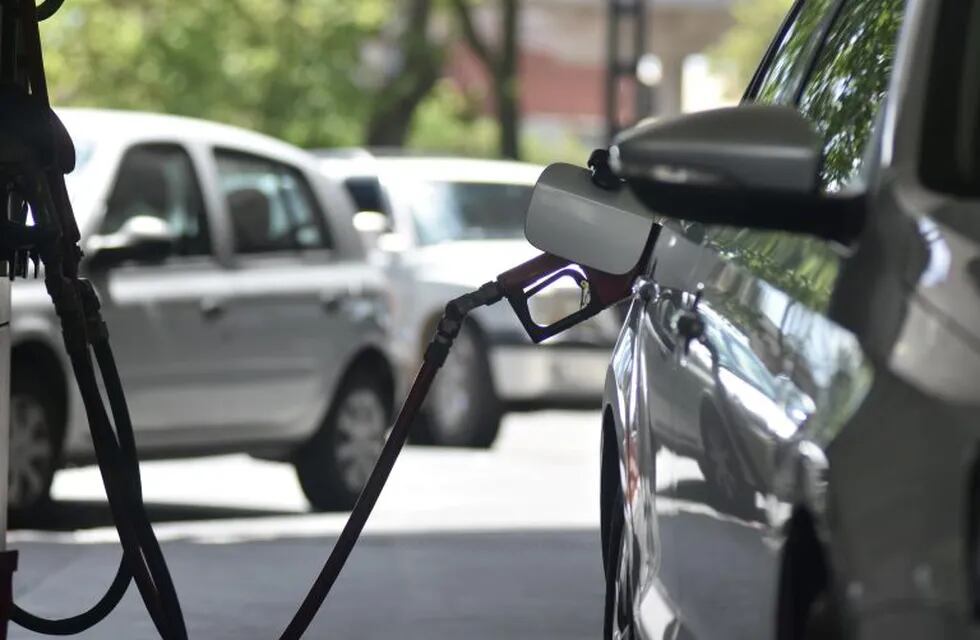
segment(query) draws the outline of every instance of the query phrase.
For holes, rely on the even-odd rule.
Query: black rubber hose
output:
[[[68,618],[58,619],[49,619],[38,616],[23,609],[14,602],[11,615],[11,620],[20,626],[36,633],[55,636],[75,635],[91,628],[103,620],[118,604],[126,592],[132,577],[125,559],[121,560],[114,578],[108,589],[97,603],[85,612]]]
[[[488,283],[479,289],[450,302],[426,351],[420,368],[370,476],[360,494],[346,523],[327,560],[295,615],[281,635],[279,640],[299,640],[308,628],[345,565],[385,485],[399,454],[407,439],[416,417],[439,369],[443,364],[467,314],[474,308],[494,304],[502,298],[496,283]]]
[[[154,579],[166,617],[175,627],[171,630],[176,633],[176,638],[187,638],[187,633],[178,595],[161,548],[152,528],[143,500],[139,467],[132,424],[121,380],[107,335],[103,335],[93,341],[93,346],[119,437],[119,444],[124,452],[128,449],[133,454],[123,457],[122,463],[125,467],[131,484],[129,488],[130,506],[135,515],[134,519],[143,553],[153,571]]]
[[[109,587],[97,603],[88,610],[78,615],[60,619],[49,619],[33,614],[14,603],[12,609],[11,620],[22,627],[40,634],[49,635],[75,635],[91,628],[103,620],[118,604],[128,589],[132,576],[123,557],[120,562],[113,580]],[[122,454],[123,463],[128,467],[130,476],[128,479],[134,482],[137,491],[141,492],[141,479],[134,433],[126,405],[118,402],[120,385],[112,384],[111,380],[118,380],[118,374],[110,347],[101,340],[96,344],[95,352],[106,386],[119,387],[107,392],[116,424],[116,434]]]
[[[42,4],[37,6],[36,13],[38,21],[43,21],[54,15],[61,7],[64,4],[65,0],[45,0]]]
[[[110,509],[119,535],[124,557],[136,583],[149,614],[161,636],[168,639],[175,637],[170,630],[153,575],[155,571],[145,556],[129,511],[130,503],[128,487],[125,479],[120,472],[123,468],[117,442],[108,421],[89,356],[70,353],[74,372],[89,421],[96,457],[105,488]]]
[[[377,501],[398,456],[408,436],[415,417],[431,385],[438,367],[429,365],[428,361],[424,361],[384,446],[377,462],[326,562],[300,607],[281,636],[279,640],[298,640],[308,628],[343,568],[359,537]]]

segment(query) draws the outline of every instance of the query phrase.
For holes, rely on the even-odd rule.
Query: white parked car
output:
[[[131,410],[140,456],[152,458],[241,451],[294,464],[307,497],[316,509],[351,507],[382,446],[393,405],[394,375],[385,351],[388,307],[384,273],[366,261],[362,241],[352,226],[353,205],[343,188],[322,174],[314,157],[290,145],[236,128],[179,117],[109,111],[65,110],[58,112],[76,141],[79,162],[67,181],[87,256],[82,268],[99,292]],[[58,322],[41,280],[15,281],[12,293],[13,366],[12,383],[11,503],[14,507],[33,508],[46,499],[53,474],[59,467],[93,460],[84,413],[64,355]]]
[[[375,155],[363,150],[321,152],[322,171],[346,185],[360,211],[354,221],[385,266],[394,287],[393,348],[403,386],[411,378],[446,302],[538,254],[524,239],[524,220],[530,193],[543,167],[508,161]],[[427,404],[421,432],[424,441],[434,444],[483,447],[493,443],[505,410],[570,406],[591,406],[601,400],[606,364],[621,323],[616,312],[608,312],[541,346],[532,345],[512,310],[505,303],[474,311],[436,381]],[[532,314],[537,322],[547,324],[579,308],[582,293],[575,287],[554,287],[532,299]]]

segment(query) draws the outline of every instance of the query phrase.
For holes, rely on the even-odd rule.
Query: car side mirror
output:
[[[176,243],[176,237],[167,222],[153,216],[139,215],[128,219],[116,233],[102,235],[96,235],[90,238],[86,246],[90,266],[94,268],[105,268],[129,261],[140,262],[159,262],[172,254]]]
[[[533,190],[526,216],[525,233],[527,240],[535,247],[551,255],[612,275],[621,275],[633,271],[643,256],[654,222],[653,214],[626,188],[603,188],[595,183],[589,170],[563,163],[549,165],[541,174]]]
[[[804,233],[844,242],[853,237],[860,220],[856,199],[823,195],[820,191],[819,175],[824,144],[820,135],[800,113],[789,106],[745,105],[690,114],[639,125],[619,135],[610,151],[612,168],[629,186],[638,199],[654,211],[670,217],[703,223]]]
[[[630,294],[634,281],[647,262],[657,235],[652,214],[615,178],[610,182],[595,179],[589,170],[567,164],[551,164],[541,174],[532,192],[526,216],[525,235],[529,242],[545,253],[498,276],[497,283],[533,342],[538,343],[593,317]],[[579,290],[579,308],[563,318],[548,317],[546,325],[539,324],[531,310],[538,305],[532,299],[563,283],[573,283]]]
[[[370,210],[363,210],[356,213],[352,219],[353,225],[360,236],[365,247],[368,250],[379,248],[379,242],[380,238],[391,230],[390,222],[387,216],[382,212]]]

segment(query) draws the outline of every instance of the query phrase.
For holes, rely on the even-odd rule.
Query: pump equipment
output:
[[[47,0],[37,7],[34,0],[0,0],[0,183],[4,207],[0,223],[0,262],[6,269],[0,282],[0,385],[9,384],[9,280],[27,275],[29,263],[42,263],[45,284],[62,324],[64,343],[84,405],[105,490],[122,547],[122,558],[115,577],[103,597],[89,611],[61,620],[47,620],[14,606],[10,592],[17,553],[0,549],[0,640],[5,639],[8,619],[42,634],[67,635],[81,632],[102,620],[120,601],[130,582],[134,581],[159,635],[166,640],[185,640],[188,636],[176,590],[143,504],[138,458],[127,404],[94,287],[79,276],[79,235],[63,179],[74,167],[73,143],[48,102],[37,22],[54,14],[64,0]],[[600,150],[589,159],[590,170],[564,165],[551,165],[536,185],[528,213],[527,234],[531,242],[547,252],[502,274],[480,288],[448,303],[425,354],[419,371],[374,468],[324,566],[281,638],[295,640],[303,635],[339,575],[371,514],[434,378],[471,310],[507,299],[534,342],[540,342],[587,319],[626,297],[656,238],[654,223],[608,168],[608,154]],[[534,322],[527,301],[561,278],[571,278],[582,291],[581,309],[545,327]],[[7,439],[8,400],[0,395],[0,545],[5,538]],[[585,254],[562,229],[571,224],[605,229],[595,237],[618,238],[619,246],[597,245]],[[562,255],[590,255],[590,264],[575,264]],[[108,412],[98,385],[100,376],[109,406]]]

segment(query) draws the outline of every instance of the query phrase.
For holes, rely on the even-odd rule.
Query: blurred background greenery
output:
[[[569,159],[581,162],[590,147],[602,143],[595,112],[601,104],[606,0],[596,0],[581,17],[597,33],[588,43],[588,59],[575,53],[575,34],[562,35],[560,28],[570,28],[570,4],[549,0],[224,0],[218,4],[177,0],[70,0],[55,18],[44,23],[42,34],[53,97],[57,105],[148,110],[206,118],[258,130],[308,148],[364,145],[403,146],[425,151],[520,158],[533,161]],[[673,109],[702,107],[734,100],[789,5],[791,0],[724,0],[719,14],[723,30],[705,37],[711,77],[724,90]],[[544,65],[561,84],[539,88],[552,98],[567,87],[569,105],[536,106],[534,92],[542,83],[523,74],[532,57],[539,69],[542,55],[554,58]],[[668,31],[686,0],[672,0],[651,17]],[[546,33],[551,23],[558,25],[551,45],[544,36],[528,51],[527,33]],[[651,47],[672,46],[668,37],[652,29]],[[708,84],[706,80],[684,76],[685,90]],[[690,24],[706,20],[692,2]],[[572,98],[575,92],[595,99],[585,104]],[[562,37],[572,40],[563,52]]]

